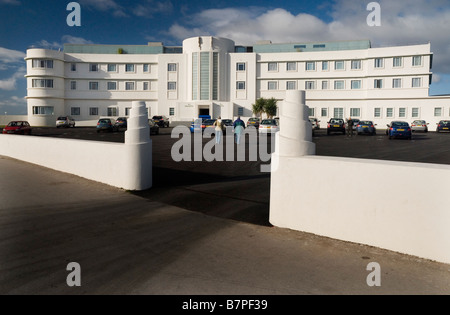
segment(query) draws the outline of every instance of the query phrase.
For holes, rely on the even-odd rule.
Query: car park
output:
[[[450,132],[450,120],[441,120],[437,125],[436,131],[437,133],[442,132]]]
[[[167,128],[170,126],[170,122],[168,117],[161,115],[159,116],[153,116],[153,118],[152,118],[159,126],[160,127],[164,128],[167,127]]]
[[[391,123],[387,125],[386,135],[390,138],[388,139],[397,138],[405,138],[411,140],[412,138],[412,132],[411,128],[407,122],[401,121],[392,121]]]
[[[263,119],[259,126],[259,133],[266,133],[270,134],[275,133],[279,131],[279,127],[277,121],[274,119]]]
[[[59,116],[56,121],[56,126],[57,128],[66,127],[75,127],[75,120],[70,116]]]
[[[331,118],[328,123],[327,126],[327,135],[329,135],[332,133],[338,132],[344,134],[345,136],[346,131],[345,127],[345,123],[343,119],[339,118]]]
[[[159,128],[160,128],[158,124],[152,119],[149,119],[148,121],[150,129],[150,134],[157,135],[159,134]]]
[[[252,117],[254,118],[250,118],[247,122],[247,127],[255,127],[257,130],[259,127],[261,122],[262,121],[258,118]]]
[[[412,122],[411,127],[412,132],[420,131],[425,133],[428,132],[428,126],[429,124],[424,120],[416,120]]]
[[[309,118],[309,122],[310,121],[312,125],[312,129],[315,130],[319,130],[320,128],[320,121],[316,118]]]
[[[126,129],[127,129],[127,117],[120,117],[116,119],[115,124],[115,129],[119,131],[121,128]]]
[[[372,135],[376,135],[376,123],[375,125],[372,121],[366,120],[360,120],[356,126],[356,131],[357,135],[366,134]]]
[[[32,133],[32,129],[30,125],[27,121],[13,121],[3,128],[2,134],[16,134],[29,135]]]
[[[101,120],[100,118],[97,124],[97,133],[101,132],[102,131],[107,131],[111,132],[115,130],[115,128],[113,120],[108,118],[102,118]]]

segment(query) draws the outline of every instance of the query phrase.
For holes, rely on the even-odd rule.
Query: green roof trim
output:
[[[164,54],[164,46],[129,45],[93,45],[71,44],[64,44],[64,52],[67,53],[97,54]]]
[[[360,40],[356,41],[346,41],[326,42],[304,43],[273,44],[255,44],[253,48],[255,53],[275,53],[304,52],[331,51],[356,50],[362,50],[371,48],[371,44],[369,40]]]

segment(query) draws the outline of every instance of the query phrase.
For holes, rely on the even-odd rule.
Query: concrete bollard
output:
[[[127,181],[124,188],[128,190],[145,190],[152,187],[152,142],[150,138],[150,128],[148,122],[148,116],[145,102],[141,101],[133,101],[130,116],[127,121],[127,130],[125,133],[125,147],[126,153],[124,174]]]
[[[277,137],[275,153],[281,157],[298,157],[308,155],[315,155],[316,149],[315,145],[312,141],[312,128],[309,119],[308,107],[305,104],[305,91],[287,91],[285,101],[281,103],[280,112],[280,131]]]

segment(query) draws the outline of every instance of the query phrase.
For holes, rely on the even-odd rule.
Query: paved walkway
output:
[[[225,219],[183,209],[80,178],[0,156],[0,294],[145,294],[168,295],[262,295],[345,294],[450,294],[450,266],[370,247],[333,240],[299,232]],[[68,262],[78,262],[81,266],[81,287],[69,288],[66,283]],[[365,280],[370,273],[366,268],[371,261],[381,265],[381,287],[369,287]]]

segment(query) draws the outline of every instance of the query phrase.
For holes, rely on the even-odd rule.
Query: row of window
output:
[[[329,61],[305,61],[305,71],[316,71],[319,65],[323,71],[329,71],[332,63],[334,63],[334,70],[346,70],[346,60],[338,60],[333,62]],[[350,66],[351,70],[362,70],[362,60],[350,60]],[[412,56],[412,67],[418,67],[423,65],[423,56]],[[393,68],[399,68],[403,67],[404,61],[404,57],[393,57]],[[385,67],[385,58],[374,58],[374,68],[381,69]],[[270,72],[277,72],[279,69],[279,62],[268,62],[267,65],[268,66],[267,70]],[[298,66],[298,62],[286,62],[286,71],[297,71]],[[246,71],[246,63],[238,62],[236,65],[236,71]]]
[[[130,73],[135,73],[137,69],[137,65],[135,64],[125,64],[125,72]],[[106,71],[109,72],[113,72],[117,73],[118,71],[118,64],[107,64],[106,67]],[[101,68],[102,67],[98,64],[94,63],[90,63],[89,66],[89,71],[92,72],[99,72]],[[169,63],[168,66],[168,72],[176,72],[178,67],[176,63]],[[150,64],[143,64],[142,67],[142,71],[145,73],[149,73],[151,70]],[[72,72],[76,72],[78,64],[76,63],[71,63],[71,64],[70,68]]]
[[[333,84],[334,84],[334,90],[341,90],[346,89],[346,80],[335,80]],[[305,81],[304,90],[312,90],[319,89],[316,81]],[[362,80],[350,80],[350,89],[354,90],[362,88]],[[279,81],[267,81],[267,90],[279,90]],[[403,88],[403,79],[399,78],[392,79],[392,88]],[[374,89],[380,89],[384,88],[385,79],[374,79]],[[418,88],[422,87],[422,78],[412,78],[411,87],[414,88]],[[297,81],[286,81],[286,90],[297,90]],[[246,90],[246,81],[236,81],[236,90]],[[322,90],[326,90],[330,89],[330,81],[325,80],[320,82]]]
[[[54,115],[54,106],[32,106],[33,115]],[[115,117],[119,116],[119,107],[107,107],[107,116],[111,117]],[[71,116],[81,116],[81,107],[71,107]],[[99,107],[89,107],[89,116],[99,116]],[[169,110],[169,115],[174,117],[175,113],[175,108],[171,107]],[[129,108],[125,108],[125,116],[129,117],[130,113],[131,107]]]
[[[383,118],[383,113],[385,118],[408,118],[408,108],[404,107],[397,108],[397,114],[394,108],[384,108],[378,107],[374,108],[372,118]],[[361,108],[349,108],[349,116],[356,118],[362,118],[361,113]],[[333,118],[344,118],[344,108],[338,107],[333,109]],[[420,118],[420,108],[416,107],[410,108],[410,118]],[[441,107],[435,107],[434,110],[434,117],[442,117],[444,113],[444,109]],[[329,108],[320,108],[320,117],[329,118]],[[309,117],[316,117],[316,108],[309,108]]]
[[[32,88],[54,88],[54,83],[53,79],[32,79]],[[106,87],[108,91],[115,91],[119,90],[118,87],[118,82],[114,81],[108,81]],[[136,90],[136,82],[131,81],[129,82],[125,82],[124,86],[126,91],[132,91]],[[99,91],[99,81],[89,81],[89,90],[95,91]],[[177,82],[168,82],[167,87],[169,91],[173,91],[177,89]],[[77,81],[70,81],[70,90],[77,90],[78,86]],[[150,90],[150,82],[143,82],[142,87],[142,91],[146,91]]]

